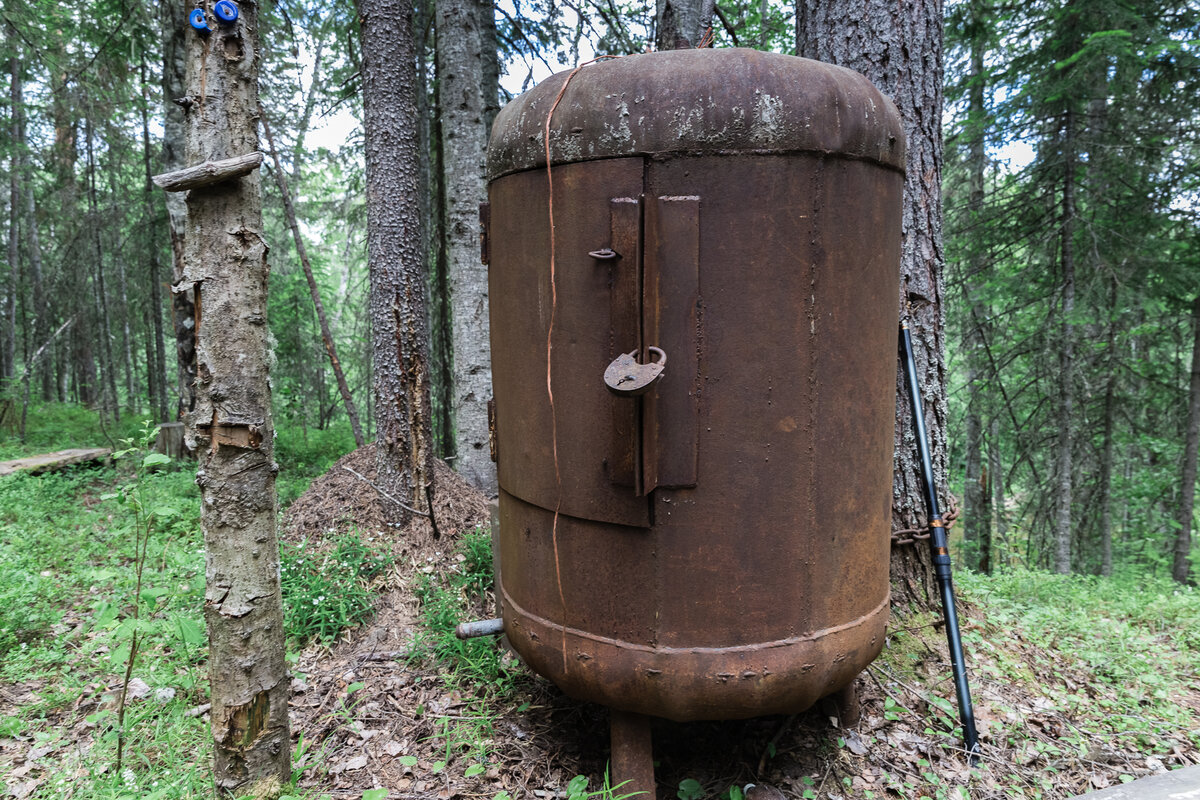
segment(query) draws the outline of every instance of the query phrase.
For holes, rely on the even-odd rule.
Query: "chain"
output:
[[[909,545],[919,541],[927,541],[930,537],[929,528],[912,528],[893,531],[891,535],[891,545],[895,547]],[[944,528],[948,531],[958,519],[960,511],[955,498],[951,496],[949,502],[949,509],[943,517]]]

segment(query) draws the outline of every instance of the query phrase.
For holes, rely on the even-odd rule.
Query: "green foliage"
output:
[[[339,420],[323,430],[303,428],[296,424],[285,425],[277,430],[275,458],[281,469],[276,479],[276,487],[280,508],[285,508],[305,491],[313,479],[327,472],[337,460],[356,448],[348,421]]]
[[[459,623],[471,618],[475,609],[481,608],[484,593],[491,590],[493,584],[490,535],[478,529],[465,535],[458,549],[461,560],[444,574],[430,572],[422,575],[416,593],[420,602],[423,626],[414,642],[412,653],[413,658],[432,657],[450,669],[449,679],[458,683],[472,686],[476,690],[503,696],[511,689],[513,677],[504,663],[501,650],[494,639],[487,637],[459,640],[455,634],[455,629]]]
[[[355,532],[337,537],[328,550],[318,550],[304,544],[281,544],[281,581],[284,604],[284,623],[287,636],[300,643],[313,639],[331,643],[346,629],[365,622],[373,613],[376,594],[370,589],[371,582],[391,567],[394,560],[365,544]]]

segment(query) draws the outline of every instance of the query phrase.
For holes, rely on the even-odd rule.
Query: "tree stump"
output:
[[[183,422],[162,423],[159,429],[153,448],[154,452],[163,454],[173,459],[187,459],[194,458],[194,454],[187,448],[184,438],[185,427]]]

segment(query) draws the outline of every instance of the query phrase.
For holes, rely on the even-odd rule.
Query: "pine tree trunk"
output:
[[[120,405],[116,382],[116,372],[112,350],[111,329],[108,295],[105,279],[103,251],[96,193],[95,158],[93,145],[94,129],[90,117],[85,120],[85,131],[87,162],[87,197],[93,248],[94,270],[96,281],[95,299],[98,311],[99,335],[101,350],[102,383],[101,392],[103,408],[114,415],[116,422],[120,420]]]
[[[659,51],[666,50],[696,48],[705,43],[705,38],[711,27],[711,23],[715,8],[715,0],[656,0],[656,46]]]
[[[275,169],[276,180],[282,199],[287,219],[309,288],[321,332],[323,343],[337,382],[347,416],[351,424],[357,447],[362,447],[365,443],[358,414],[339,360],[313,271],[309,261],[286,180],[271,134],[269,125],[265,115],[260,108],[261,121]],[[324,387],[323,378],[318,385]]]
[[[943,508],[950,509],[947,485],[947,412],[945,389],[942,216],[940,189],[942,166],[941,114],[942,100],[942,6],[934,0],[917,0],[903,5],[879,0],[835,2],[831,0],[796,0],[797,54],[858,70],[895,102],[905,123],[907,157],[902,228],[903,236],[899,303],[912,328],[914,352],[932,452],[935,481]],[[893,509],[893,529],[923,528],[927,523],[909,399],[898,364]],[[931,559],[927,547],[909,546],[892,549],[892,586],[897,600],[928,608],[938,602],[931,573]]]
[[[290,777],[288,703],[291,683],[285,660],[276,521],[274,442],[270,389],[271,339],[267,326],[267,245],[262,234],[260,175],[256,172],[187,193],[186,247],[182,283],[196,293],[196,409],[186,417],[188,445],[202,455],[196,481],[201,491],[201,520],[206,546],[206,618],[208,626],[215,786],[221,795],[245,794],[264,781],[286,782]],[[189,165],[257,152],[258,75],[257,4],[241,0],[239,18],[234,26],[220,26],[210,14],[210,36],[187,31],[187,78],[186,159]],[[174,24],[187,28],[186,16],[180,15]]]
[[[21,89],[20,61],[15,57],[10,59],[10,140],[13,144],[9,162],[10,167],[9,180],[10,197],[7,254],[9,269],[9,292],[5,299],[5,367],[2,378],[12,378],[16,375],[17,299],[21,286],[19,235],[20,231],[18,210],[20,206],[19,185],[20,162],[16,145],[20,133],[19,113]],[[10,25],[7,38],[11,41],[15,35]],[[29,338],[28,332],[23,331],[26,344]],[[29,352],[22,352],[26,359]]]
[[[155,201],[153,196],[154,188],[151,178],[153,173],[148,119],[149,89],[146,78],[146,65],[144,57],[139,65],[143,100],[141,112],[144,166],[146,178],[144,196],[149,243],[148,278],[150,293],[150,307],[147,312],[151,322],[146,334],[153,336],[152,359],[149,351],[147,361],[149,386],[155,420],[162,423],[168,422],[166,366],[163,321],[163,302],[158,227],[155,223]]]
[[[496,116],[500,110],[499,87],[500,70],[498,46],[498,38],[495,20],[495,8],[493,0],[474,0],[474,10],[479,28],[482,63],[482,81],[481,88],[482,110],[485,133],[485,147]]]
[[[1063,189],[1060,243],[1062,278],[1062,294],[1060,315],[1059,370],[1059,393],[1057,413],[1057,431],[1054,540],[1054,570],[1061,574],[1070,574],[1072,566],[1073,432],[1075,355],[1074,350],[1075,328],[1073,320],[1075,300],[1075,274],[1074,235],[1076,211],[1075,194],[1075,112],[1068,110],[1065,115],[1063,142]]]
[[[426,507],[426,494],[432,491],[433,463],[425,271],[419,194],[424,190],[420,177],[415,89],[416,85],[412,1],[397,3],[380,0],[358,0],[361,30],[370,284],[370,311],[373,333],[373,369],[377,439],[377,479],[382,489],[393,497],[417,508]],[[394,503],[384,503],[394,522],[406,521],[409,513]]]
[[[984,349],[986,344],[988,309],[984,300],[989,267],[987,254],[980,251],[977,242],[970,252],[964,289],[970,313],[964,332],[964,349],[966,353],[968,374],[967,381],[968,407],[965,421],[966,455],[963,516],[967,564],[981,571],[990,571],[990,540],[991,536],[990,491],[985,480],[983,415],[989,363]],[[985,194],[984,184],[986,165],[985,139],[986,121],[985,94],[985,74],[983,44],[978,34],[972,38],[969,62],[967,136],[969,185],[968,204],[969,223],[972,229],[981,228]],[[981,31],[985,22],[981,3],[972,3],[972,28]]]
[[[35,344],[46,340],[50,333],[50,313],[43,283],[41,252],[36,219],[36,204],[32,185],[29,153],[26,143],[26,128],[20,62],[14,58],[13,81],[11,91],[14,134],[12,146],[20,155],[17,161],[20,181],[24,190],[23,221],[21,226],[26,248],[26,254],[32,299],[32,321],[31,328],[32,340]],[[41,368],[41,397],[45,400],[52,399],[53,358],[47,358],[45,367]],[[18,192],[14,192],[13,199],[17,199]]]
[[[1184,459],[1181,477],[1181,489],[1178,516],[1178,530],[1175,541],[1172,574],[1174,580],[1181,583],[1190,583],[1191,564],[1190,560],[1191,542],[1191,533],[1194,516],[1195,488],[1197,476],[1197,465],[1200,446],[1200,295],[1192,303],[1193,338]]]
[[[1114,434],[1116,411],[1117,370],[1116,343],[1116,327],[1118,291],[1118,283],[1114,275],[1110,283],[1109,309],[1110,319],[1107,326],[1106,346],[1105,351],[1107,377],[1105,384],[1100,472],[1097,490],[1100,494],[1099,535],[1101,554],[1101,575],[1111,576],[1113,565],[1112,542],[1112,481],[1115,452]]]
[[[183,281],[184,255],[187,225],[187,206],[181,194],[168,192],[166,196],[172,251],[172,316],[176,356],[177,419],[194,409],[196,401],[195,299],[189,286]],[[188,103],[185,75],[186,64],[187,24],[182,24],[193,5],[186,0],[164,0],[159,5],[163,44],[163,62],[162,85],[164,102],[163,166],[165,171],[173,171],[185,167],[185,144],[186,112],[181,102]]]
[[[487,404],[491,394],[491,369],[486,267],[481,263],[479,251],[479,206],[485,197],[485,166],[486,138],[481,90],[484,81],[481,39],[474,0],[436,0],[437,52],[441,114],[440,123],[445,175],[444,193],[445,239],[452,319],[453,411],[455,446],[454,469],[475,487],[491,495],[496,493],[496,471],[490,456]]]

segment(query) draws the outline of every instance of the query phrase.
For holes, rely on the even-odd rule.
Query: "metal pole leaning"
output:
[[[929,445],[913,353],[911,337],[907,323],[902,323],[900,336],[906,377],[913,410],[914,428],[921,462],[928,516],[933,564],[941,595],[955,686],[969,763],[973,766],[979,763],[980,748],[966,671],[959,625],[956,612],[947,535],[938,507]]]

